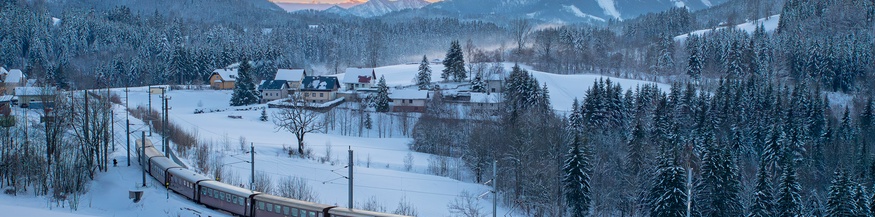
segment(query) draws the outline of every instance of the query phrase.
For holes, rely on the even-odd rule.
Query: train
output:
[[[135,141],[138,155],[144,155],[141,162],[146,173],[158,181],[164,184],[167,189],[188,199],[212,209],[220,210],[236,216],[249,217],[406,217],[400,215],[353,209],[304,201],[272,195],[247,189],[217,181],[181,166],[157,150],[148,139]]]

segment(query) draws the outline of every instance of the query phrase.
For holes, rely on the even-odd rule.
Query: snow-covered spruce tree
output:
[[[650,217],[683,217],[687,215],[686,202],[687,198],[686,187],[685,169],[681,167],[672,165],[666,165],[659,169],[655,184],[649,193]]]
[[[702,65],[702,60],[699,53],[699,49],[697,48],[691,48],[689,52],[690,52],[688,63],[687,73],[691,78],[695,79],[699,79],[701,75],[703,64]]]
[[[458,41],[455,40],[451,42],[451,46],[446,55],[445,59],[443,60],[443,64],[445,68],[442,72],[441,76],[445,81],[450,80],[457,82],[464,81],[467,77],[467,71],[466,73],[464,58],[461,47]]]
[[[845,173],[846,172],[840,170],[835,173],[829,189],[829,197],[826,205],[828,216],[841,217],[855,217],[855,206],[852,183]]]
[[[778,189],[778,196],[776,205],[777,215],[775,216],[784,217],[794,217],[802,215],[802,200],[800,195],[801,187],[797,180],[797,177],[793,159],[785,159],[783,163],[782,174]]]
[[[253,104],[258,103],[259,99],[258,95],[255,89],[255,85],[252,78],[250,74],[251,66],[249,63],[248,59],[244,58],[241,63],[238,69],[238,74],[237,78],[235,82],[235,86],[230,103],[231,106],[240,106]]]
[[[264,122],[268,121],[268,117],[266,112],[266,108],[263,108],[260,116],[259,120]]]
[[[378,91],[374,101],[375,109],[378,112],[388,112],[389,110],[389,96],[388,91],[389,89],[386,83],[384,76],[381,76],[381,77],[378,83]]]
[[[577,134],[582,133],[583,129],[583,119],[582,115],[580,111],[580,107],[579,102],[577,98],[576,97],[573,101],[572,108],[572,112],[569,116],[568,118],[570,131],[573,133]]]
[[[369,129],[368,130],[372,129],[373,125],[373,122],[371,116],[369,112],[365,112],[365,116],[364,125],[365,129]]]
[[[588,149],[581,139],[579,134],[575,133],[573,144],[563,167],[564,176],[563,181],[565,189],[565,200],[571,217],[583,217],[588,216],[590,210],[591,198],[590,180],[591,170]]]
[[[698,200],[704,208],[702,211],[705,216],[742,216],[742,207],[739,198],[740,185],[738,179],[734,162],[727,150],[721,150],[712,144],[709,144],[705,151],[701,173],[702,179],[699,186],[704,194],[700,194],[700,198]]]
[[[424,55],[419,67],[418,73],[416,77],[416,83],[420,90],[426,90],[430,89],[431,79],[431,74],[432,72],[427,57]]]
[[[471,86],[472,84],[471,91],[474,92],[485,92],[486,90],[486,86],[484,81],[482,77],[482,73],[481,72],[477,72],[474,79],[471,80]]]
[[[750,209],[750,213],[746,216],[751,217],[770,217],[774,216],[774,206],[771,183],[767,169],[767,161],[761,160],[759,168],[757,172],[757,177],[756,184],[754,192],[754,199],[753,204]]]
[[[862,184],[854,183],[854,198],[855,207],[854,205],[855,210],[854,211],[857,216],[864,217],[868,217],[872,215],[869,209],[870,203],[868,194]]]

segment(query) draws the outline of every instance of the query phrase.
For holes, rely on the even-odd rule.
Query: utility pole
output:
[[[128,110],[129,109],[128,104],[129,99],[128,96],[128,88],[126,85],[125,90],[125,101],[126,121],[126,133],[127,153],[127,165],[129,168],[130,164],[130,122],[129,118],[130,116]]]
[[[692,180],[692,168],[690,167],[689,171],[688,169],[687,186],[687,190],[686,217],[690,217],[691,215],[691,205],[692,197],[691,199]]]
[[[145,152],[145,148],[146,140],[145,131],[141,131],[142,135],[140,144],[141,148],[141,156],[140,154],[141,163],[142,169],[141,167],[142,175],[142,186],[146,188],[146,175],[145,173],[146,169]]]
[[[254,143],[251,142],[251,152],[250,150],[251,158],[251,176],[250,187],[251,191],[255,191],[255,185],[254,187],[255,177],[255,160]]]
[[[167,103],[168,101],[164,93],[164,91],[162,88],[162,93],[161,97],[163,101],[162,102],[162,113],[163,111],[162,118],[163,116],[162,125],[162,150],[166,156],[167,154],[167,146],[168,148],[167,141]]]
[[[352,151],[350,146],[348,151],[349,155],[348,160],[349,158],[348,169],[348,177],[349,187],[349,209],[353,209],[354,205],[353,196],[353,165],[354,167],[353,160],[353,149]]]
[[[148,98],[148,105],[146,119],[147,119],[146,122],[149,126],[149,135],[151,138],[152,134],[151,120],[152,110],[152,101],[151,94],[152,96],[151,89],[151,85],[149,85],[148,88],[147,92]]]
[[[497,160],[494,160],[493,165],[493,178],[492,183],[493,191],[492,189],[493,197],[493,207],[492,213],[494,214],[491,216],[496,217],[497,215]]]

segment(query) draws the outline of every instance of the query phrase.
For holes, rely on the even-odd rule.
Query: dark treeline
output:
[[[288,21],[265,24],[241,24],[236,22],[202,21],[157,11],[146,13],[134,11],[123,5],[104,10],[84,9],[73,7],[56,14],[49,13],[44,4],[13,1],[3,1],[0,22],[7,27],[0,30],[0,64],[10,68],[21,68],[32,78],[39,78],[46,84],[77,89],[95,87],[156,84],[203,84],[214,69],[228,66],[245,57],[253,61],[253,71],[257,79],[272,77],[276,68],[305,68],[320,67],[317,71],[323,73],[335,73],[346,67],[376,66],[414,60],[423,53],[442,52],[441,46],[456,38],[472,38],[478,43],[493,43],[501,38],[485,37],[491,35],[504,35],[505,30],[494,24],[475,21],[460,21],[456,19],[417,19],[390,24],[374,19],[345,19],[329,17],[310,11],[278,15],[277,19]]]

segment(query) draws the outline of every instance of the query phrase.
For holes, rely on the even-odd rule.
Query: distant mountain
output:
[[[364,2],[350,1],[346,2],[337,4],[317,3],[295,3],[273,2],[278,6],[286,11],[290,12],[302,10],[317,10],[321,11],[323,10],[327,10],[334,7],[338,7],[344,9],[352,7],[363,3]]]
[[[646,13],[663,11],[673,7],[687,7],[693,10],[705,9],[727,1],[728,0],[445,0],[424,7],[425,10],[440,10],[466,17],[477,16],[497,16],[519,18],[529,18],[541,20],[548,22],[568,23],[587,22],[604,22],[610,19],[630,19]]]
[[[333,6],[324,10],[322,12],[335,14],[342,16],[348,16],[352,15],[349,11],[349,10],[336,5],[334,6]]]
[[[430,3],[423,0],[370,0],[362,4],[351,7],[347,10],[350,14],[362,17],[371,17],[380,16],[389,13],[406,9],[418,9],[430,4]]]

